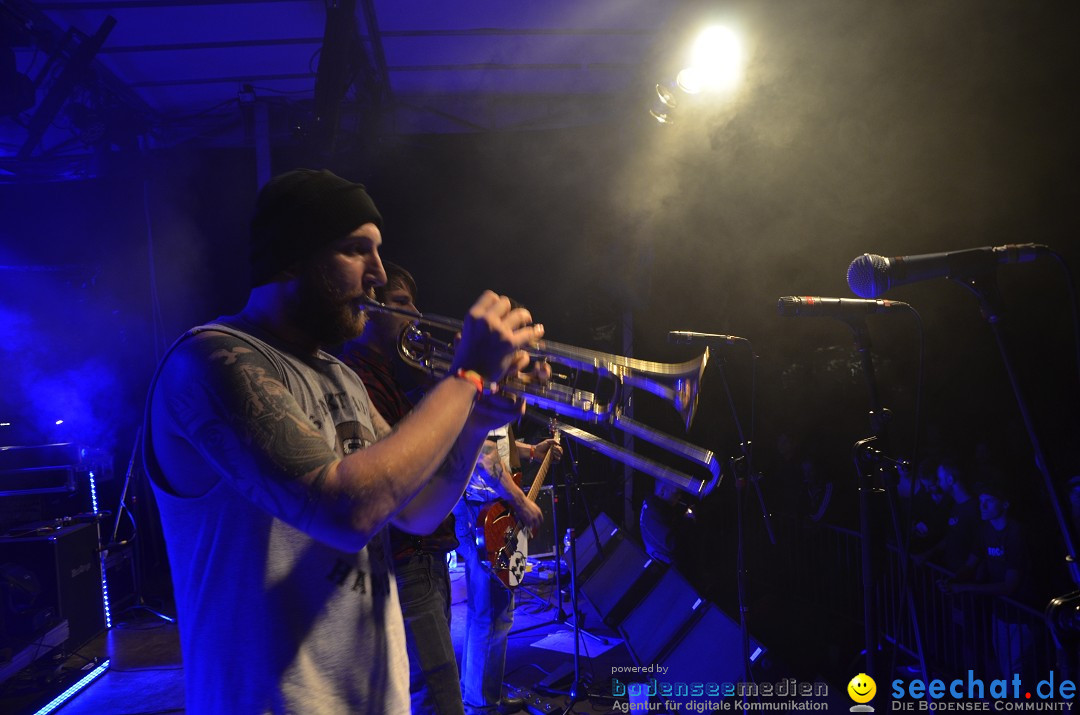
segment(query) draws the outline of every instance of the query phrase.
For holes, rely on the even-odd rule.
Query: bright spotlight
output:
[[[59,419],[55,421],[56,426],[57,425],[59,425],[63,424],[64,420],[63,419]]]
[[[680,71],[676,78],[676,83],[683,92],[693,95],[701,92],[703,87],[703,80],[701,71],[695,67],[687,67]]]
[[[706,90],[719,91],[731,89],[737,84],[741,73],[742,57],[742,48],[738,38],[729,28],[721,26],[713,26],[702,31],[692,49],[690,66],[680,72],[677,78],[678,85],[685,93],[694,94]]]

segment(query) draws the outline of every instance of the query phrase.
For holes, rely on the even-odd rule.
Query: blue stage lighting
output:
[[[46,715],[56,710],[73,697],[85,688],[107,670],[110,664],[111,660],[105,660],[89,673],[67,689],[42,708],[35,713],[35,715]]]

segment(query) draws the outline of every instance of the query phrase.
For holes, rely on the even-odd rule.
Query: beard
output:
[[[290,320],[296,325],[301,327],[323,347],[337,346],[358,336],[362,331],[367,318],[366,313],[357,310],[356,303],[359,296],[348,295],[335,285],[323,266],[312,263],[299,276],[297,292],[288,310]]]

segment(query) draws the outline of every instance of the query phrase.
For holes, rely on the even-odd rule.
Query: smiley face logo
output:
[[[849,681],[847,691],[852,700],[857,703],[864,704],[872,700],[876,693],[876,683],[871,677],[864,673],[860,673]]]

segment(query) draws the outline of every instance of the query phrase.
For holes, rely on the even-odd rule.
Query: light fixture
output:
[[[674,115],[678,105],[678,102],[674,94],[667,86],[658,83],[655,87],[657,97],[648,113],[660,124],[670,124],[674,122]]]
[[[107,578],[106,559],[107,554],[105,549],[101,549],[99,555],[103,603],[103,609],[106,628],[112,628],[111,613]],[[97,498],[96,477],[93,470],[89,470],[88,475],[91,498],[92,513],[96,516],[100,515]]]
[[[695,95],[721,94],[736,88],[742,74],[743,54],[740,40],[733,31],[726,27],[717,25],[705,28],[698,36],[689,53],[689,64],[676,75],[674,82],[656,84],[657,98],[648,112],[659,124],[673,124],[681,101]],[[698,103],[702,100],[694,99],[692,103]]]
[[[107,659],[95,667],[94,669],[47,704],[36,712],[35,715],[47,715],[57,709],[84,689],[104,673],[109,668],[111,661]]]

